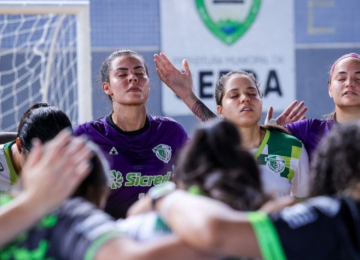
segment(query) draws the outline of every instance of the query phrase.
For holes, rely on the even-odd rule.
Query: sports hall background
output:
[[[333,101],[329,98],[327,89],[328,71],[332,63],[340,56],[346,53],[353,52],[360,53],[360,0],[294,0],[295,55],[296,75],[296,96],[298,100],[304,100],[309,109],[307,116],[320,118],[334,109]],[[153,54],[161,52],[160,9],[160,0],[90,0],[90,7],[92,70],[92,83],[93,109],[93,118],[98,118],[111,113],[111,104],[101,89],[99,70],[104,59],[113,51],[120,48],[127,48],[138,52],[143,55],[149,67],[151,82],[151,92],[147,107],[150,114],[162,115],[161,100],[161,86],[153,62]],[[189,134],[198,123],[194,116],[173,117],[182,124]],[[326,29],[316,33],[309,32],[309,22],[312,22],[314,26]],[[310,10],[309,6],[315,3],[317,7]],[[193,0],[178,0],[182,1],[195,1]],[[181,50],[177,51],[181,54]]]
[[[346,53],[353,52],[360,53],[360,0],[295,0],[294,4],[296,76],[296,96],[298,100],[304,100],[309,109],[306,116],[319,118],[334,110],[333,101],[329,98],[327,88],[328,72],[331,65],[338,57]],[[160,4],[158,0],[91,0],[91,39],[92,51],[93,91],[94,119],[110,113],[111,109],[109,101],[102,92],[99,80],[99,69],[103,60],[109,53],[118,48],[128,48],[139,52],[144,56],[149,67],[151,80],[151,92],[148,104],[148,110],[151,114],[162,115],[160,82],[156,73],[153,62],[153,54],[161,51],[160,32]],[[314,25],[321,28],[330,28],[330,33],[325,32],[312,34],[308,33],[309,14],[309,5],[316,1],[319,7],[313,9]],[[173,117],[182,124],[190,134],[197,122],[193,116]],[[194,1],[192,0],[179,0],[183,1]],[[214,112],[216,108],[211,108]]]

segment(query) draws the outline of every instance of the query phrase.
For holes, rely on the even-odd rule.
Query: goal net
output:
[[[14,1],[0,1],[0,131],[16,131],[21,116],[31,105],[37,102],[44,102],[58,107],[67,113],[73,124],[92,119],[91,84],[91,65],[89,15],[89,1],[73,1],[69,2],[49,1],[23,1],[19,2]]]

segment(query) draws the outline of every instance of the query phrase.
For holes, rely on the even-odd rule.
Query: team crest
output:
[[[281,156],[275,155],[270,155],[266,157],[265,160],[268,163],[266,164],[269,169],[278,175],[280,175],[280,173],[284,171],[286,162],[285,161]]]
[[[243,36],[253,23],[259,12],[261,0],[195,0],[196,5],[199,15],[209,30],[218,38],[226,44],[230,45],[237,41],[241,37]]]
[[[111,189],[117,189],[121,187],[123,182],[123,178],[121,172],[115,170],[111,170],[110,172],[110,176],[109,185]]]
[[[157,158],[166,163],[168,163],[170,161],[172,153],[172,150],[170,146],[164,144],[160,144],[158,145],[151,150],[155,153],[155,154]]]

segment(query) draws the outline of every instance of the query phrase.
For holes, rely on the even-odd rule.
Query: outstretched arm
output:
[[[179,96],[192,112],[196,116],[200,122],[204,122],[217,116],[196,96],[193,90],[193,85],[192,76],[187,60],[183,59],[182,65],[184,69],[184,73],[175,68],[173,64],[168,59],[165,54],[161,53],[159,55],[155,54],[154,59],[156,67],[156,70],[160,78],[175,94]]]
[[[217,201],[203,197],[190,195],[183,191],[176,191],[157,202],[156,207],[161,216],[176,234],[177,234],[187,243],[197,249],[215,254],[243,257],[261,257],[260,250],[256,239],[255,234],[246,214],[232,209],[226,205]]]
[[[307,107],[304,107],[305,103],[303,101],[299,103],[297,100],[294,100],[284,112],[275,119],[277,125],[285,126],[287,124],[301,120],[306,119],[305,114],[307,110]],[[271,105],[267,113],[267,114],[264,125],[269,124],[269,122],[272,118],[273,114],[273,108]]]
[[[63,130],[55,139],[44,146],[39,141],[34,142],[34,146],[23,168],[22,178],[24,189],[16,198],[0,208],[0,247],[12,239],[17,235],[30,227],[43,216],[59,204],[66,198],[72,194],[80,182],[86,177],[90,170],[89,160],[92,156],[92,152],[86,145],[85,141],[81,138],[73,138],[69,131]]]

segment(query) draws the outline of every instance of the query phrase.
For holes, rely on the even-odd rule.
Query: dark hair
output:
[[[216,104],[221,106],[222,104],[222,100],[224,96],[224,87],[228,79],[233,75],[243,75],[249,77],[249,78],[254,84],[255,85],[261,99],[262,97],[262,92],[260,91],[259,84],[253,73],[248,72],[240,70],[241,71],[232,71],[226,74],[221,76],[220,78],[216,83],[215,92],[215,96]]]
[[[254,210],[259,208],[267,199],[263,192],[259,168],[252,154],[242,147],[240,134],[234,124],[228,121],[218,118],[208,122],[196,131],[192,140],[188,145],[184,147],[178,158],[175,179],[183,182],[186,189],[194,185],[198,186],[202,192],[211,197],[226,203],[235,209],[242,210]]]
[[[350,125],[337,125],[321,142],[315,154],[311,167],[311,173],[313,177],[313,182],[311,192],[312,196],[341,194],[348,189],[352,189],[356,184],[360,182],[360,124],[352,124]]]
[[[18,128],[17,137],[19,137],[22,145],[22,153],[27,153],[31,151],[32,145],[32,140],[36,138],[40,139],[42,143],[44,143],[54,138],[62,129],[67,128],[72,129],[72,125],[68,117],[64,112],[57,108],[49,105],[45,103],[36,103],[27,110],[23,115],[20,121]]]
[[[89,141],[87,145],[90,147],[94,154],[94,155],[90,162],[92,166],[92,170],[89,174],[80,185],[74,193],[72,197],[83,197],[98,206],[102,197],[104,193],[108,191],[108,185],[109,179],[108,175],[110,171],[108,162],[105,158],[102,152],[97,145]]]

